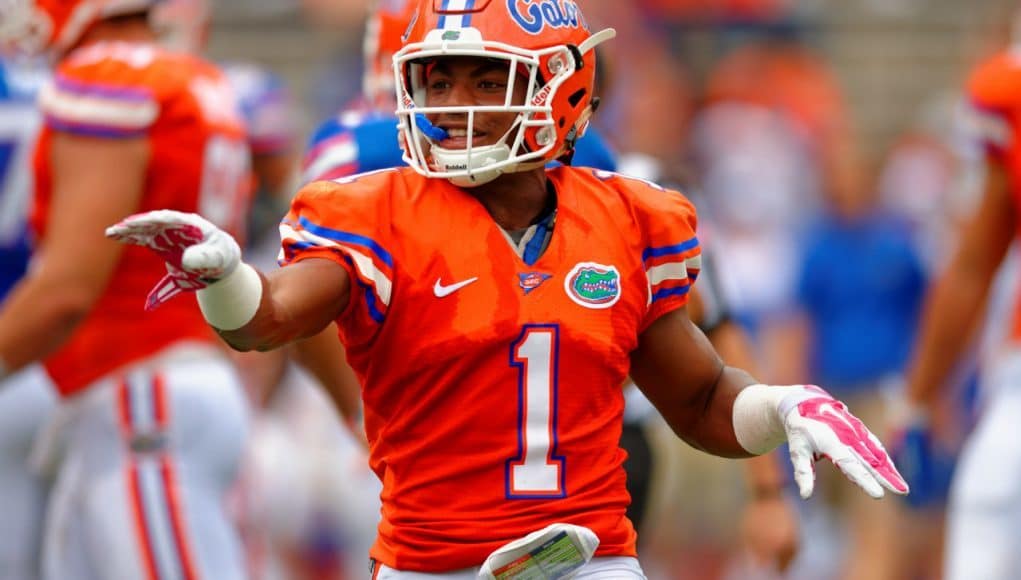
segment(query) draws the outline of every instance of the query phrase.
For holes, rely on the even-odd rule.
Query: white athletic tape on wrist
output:
[[[257,271],[251,266],[242,262],[227,276],[196,292],[200,308],[206,321],[215,328],[228,331],[240,328],[252,320],[256,313],[261,300],[263,290],[262,281]]]
[[[789,386],[775,386],[756,384],[747,387],[738,394],[733,406],[732,418],[735,435],[740,445],[748,452],[758,455],[768,453],[786,440],[786,431],[784,425],[784,417],[799,403],[808,399],[828,396],[820,391],[812,391],[801,385]]]

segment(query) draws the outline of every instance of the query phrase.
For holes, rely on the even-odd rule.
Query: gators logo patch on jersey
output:
[[[620,275],[616,267],[590,262],[583,262],[576,265],[565,279],[565,290],[570,298],[579,305],[589,308],[600,309],[610,307],[619,300],[621,293]]]

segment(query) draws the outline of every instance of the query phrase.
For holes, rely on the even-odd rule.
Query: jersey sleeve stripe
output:
[[[668,280],[658,285],[650,285],[650,305],[660,299],[672,296],[676,296],[686,294],[689,290],[692,283],[692,278],[674,279]]]
[[[659,300],[666,298],[685,295],[689,292],[691,287],[690,283],[685,283],[683,285],[671,288],[664,288],[652,293],[650,303],[654,303]]]
[[[358,162],[358,147],[349,134],[345,134],[338,137],[332,138],[317,145],[309,152],[304,163],[303,176],[305,182],[325,179],[325,175],[332,172],[337,167],[347,167]]]
[[[698,247],[699,242],[696,236],[690,239],[675,245],[659,247],[650,247],[643,251],[642,259],[643,263],[651,258],[660,258],[676,254],[681,254],[690,250]]]
[[[974,103],[968,108],[966,124],[971,129],[981,145],[986,149],[995,152],[1002,152],[1008,149],[1012,144],[1012,133],[1009,121],[1006,118],[1004,113],[994,108],[984,107],[979,104]]]
[[[700,253],[695,255],[687,257],[685,260],[685,265],[687,270],[688,278],[693,282],[697,279],[702,267],[702,258]]]
[[[55,85],[49,85],[41,91],[39,103],[42,110],[46,115],[47,122],[56,127],[86,127],[98,130],[106,130],[114,134],[121,132],[138,132],[146,129],[158,118],[159,108],[156,102],[150,99],[142,100],[133,99],[123,100],[101,96],[81,95],[63,92]]]
[[[385,319],[385,312],[381,311],[376,301],[376,293],[371,285],[366,283],[360,278],[355,281],[363,290],[365,297],[365,301],[368,312],[370,316],[376,323],[381,324]],[[357,268],[356,262],[351,256],[345,255],[344,257],[350,266]],[[384,306],[389,305],[385,301]]]
[[[382,301],[382,298],[377,298],[376,291],[373,284],[363,281],[358,261],[352,256],[341,251],[341,258],[356,272],[355,281],[364,292],[366,307],[371,318],[376,322],[381,324],[385,319],[385,312],[380,307],[376,300]],[[320,247],[316,244],[309,242],[301,242],[285,239],[277,261],[282,265],[286,263],[289,256],[292,258],[303,250]],[[383,303],[385,309],[389,299],[387,295],[387,302]]]
[[[694,237],[682,243],[668,246],[649,248],[643,252],[643,260],[646,266],[646,273],[649,284],[650,304],[662,299],[687,294],[692,283],[696,280],[701,268],[700,247],[697,238]]]
[[[46,116],[46,123],[47,126],[57,131],[86,136],[108,138],[129,138],[142,136],[146,134],[146,128],[132,129],[125,129],[81,123],[68,122],[54,117]]]
[[[316,236],[344,244],[350,244],[362,246],[368,249],[384,264],[390,268],[394,267],[392,255],[388,252],[379,244],[366,236],[329,228],[315,224],[305,217],[299,217],[299,223],[300,227]]]
[[[361,251],[344,244],[317,235],[307,230],[299,230],[284,222],[280,227],[281,235],[286,256],[293,256],[301,252],[314,248],[324,248],[339,252],[352,265],[360,280],[373,288],[381,303],[385,306],[389,305],[392,292],[392,281],[387,272],[380,269],[372,258]]]
[[[648,280],[653,287],[672,280],[683,281],[687,280],[688,276],[686,265],[682,262],[672,262],[652,267],[647,270]]]
[[[154,100],[152,91],[143,87],[128,87],[107,85],[91,82],[85,82],[76,80],[63,75],[57,75],[53,83],[57,91],[68,96],[90,97],[125,102],[150,102]]]

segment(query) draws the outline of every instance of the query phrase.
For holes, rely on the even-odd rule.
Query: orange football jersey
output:
[[[308,258],[330,258],[347,269],[352,279],[351,299],[338,321],[351,364],[361,379],[371,466],[383,483],[383,514],[372,558],[399,570],[446,571],[479,565],[498,546],[557,521],[587,526],[601,538],[597,555],[635,555],[635,531],[624,515],[628,498],[619,441],[624,403],[621,389],[638,336],[655,318],[686,303],[688,290],[698,270],[699,254],[694,207],[681,194],[608,172],[562,167],[547,172],[558,196],[555,222],[548,248],[531,263],[524,261],[478,200],[444,180],[424,178],[407,168],[380,171],[329,182],[315,182],[300,190],[282,227],[284,265]]]
[[[36,187],[33,226],[42,240],[47,234],[46,223],[53,193],[48,149],[55,133],[111,139],[147,138],[151,151],[139,212],[165,208],[197,213],[238,234],[247,209],[251,175],[245,131],[229,84],[215,67],[193,57],[166,52],[155,45],[116,42],[94,44],[73,52],[60,65],[51,84],[42,90],[39,101],[45,120],[35,157]],[[64,396],[72,394],[108,372],[153,353],[179,340],[216,340],[191,295],[171,301],[151,313],[143,313],[144,297],[167,270],[145,247],[127,246],[102,296],[68,341],[44,363]]]

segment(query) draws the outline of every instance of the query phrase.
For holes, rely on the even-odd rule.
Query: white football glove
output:
[[[908,486],[879,440],[859,419],[850,413],[845,405],[818,387],[808,386],[804,388],[817,390],[818,396],[800,400],[786,399],[780,406],[788,441],[795,479],[803,499],[812,495],[814,484],[814,463],[820,456],[828,458],[845,476],[860,487],[870,496],[877,499],[884,496],[884,488],[901,495],[908,494]]]
[[[201,289],[233,272],[241,261],[241,250],[235,239],[201,216],[172,210],[157,210],[130,216],[106,229],[105,235],[112,239],[149,248],[156,253],[166,262],[167,274],[153,289],[147,297],[145,310],[153,310],[183,291],[193,291]]]
[[[908,486],[879,440],[860,420],[849,412],[844,404],[819,387],[812,385],[782,386],[753,385],[742,391],[734,404],[734,429],[739,442],[748,451],[758,454],[767,452],[785,439],[788,443],[796,481],[802,498],[808,498],[813,493],[815,476],[814,464],[821,457],[826,457],[846,476],[876,500],[884,496],[884,488],[900,495],[908,494]]]

